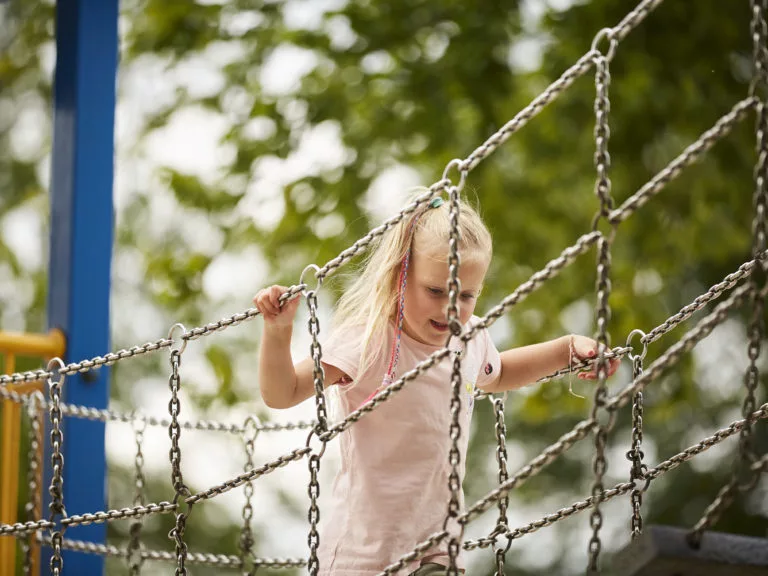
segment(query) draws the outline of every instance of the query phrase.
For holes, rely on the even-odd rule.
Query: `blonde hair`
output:
[[[408,249],[421,244],[420,239],[426,237],[430,239],[430,246],[444,246],[447,260],[450,231],[450,213],[448,201],[436,208],[424,207],[409,217],[404,218],[373,243],[362,266],[361,271],[339,299],[334,312],[334,323],[337,328],[343,329],[364,327],[363,342],[358,374],[362,375],[383,353],[381,343],[374,343],[374,337],[384,333],[388,322],[394,319],[397,312],[398,282],[401,264]],[[492,241],[490,233],[476,210],[462,198],[460,202],[460,214],[459,223],[460,237],[459,250],[477,254],[490,260],[492,252]],[[413,218],[418,218],[411,237],[409,231]],[[419,189],[416,193],[423,193],[426,189]]]

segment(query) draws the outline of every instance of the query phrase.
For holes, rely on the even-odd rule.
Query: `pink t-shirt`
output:
[[[319,552],[320,574],[327,576],[364,576],[377,574],[433,534],[443,529],[449,501],[448,477],[449,473],[451,376],[453,358],[449,355],[341,434],[341,468],[334,481],[330,504],[324,510]],[[390,325],[383,343],[383,352],[377,362],[360,376],[358,368],[362,346],[362,330],[334,331],[322,348],[324,362],[340,369],[352,379],[351,383],[339,385],[342,412],[345,416],[361,406],[381,384],[388,361],[395,326]],[[461,461],[460,474],[463,482],[474,390],[493,381],[500,371],[500,356],[485,329],[468,343],[462,357]],[[400,377],[440,348],[418,342],[403,332],[396,377]],[[404,574],[412,573],[424,560],[448,565],[447,540],[429,551],[423,559],[406,567]],[[451,350],[461,350],[460,344],[454,337],[450,344]]]

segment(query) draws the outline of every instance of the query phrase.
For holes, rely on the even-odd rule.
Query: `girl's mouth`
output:
[[[440,323],[430,319],[430,323],[432,327],[438,331],[443,332],[448,330],[448,327],[447,323]]]

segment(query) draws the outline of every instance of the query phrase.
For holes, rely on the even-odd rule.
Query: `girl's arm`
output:
[[[569,335],[545,342],[508,350],[501,353],[501,368],[500,373],[496,379],[488,385],[482,387],[483,392],[495,393],[519,388],[532,383],[561,369],[568,367],[570,363],[576,363],[597,357],[597,342],[590,338],[577,335]],[[608,364],[608,376],[612,375],[618,367],[619,359],[611,359]],[[597,374],[593,370],[587,373],[581,372],[578,377],[584,379],[596,379]]]
[[[264,317],[264,328],[260,344],[258,376],[263,400],[270,408],[289,408],[305,400],[314,394],[314,362],[310,357],[294,365],[290,351],[293,323],[299,301],[299,297],[287,303],[280,309],[278,299],[288,288],[275,285],[259,292],[254,298],[254,303]],[[326,385],[336,382],[344,376],[343,372],[336,367],[323,363]]]

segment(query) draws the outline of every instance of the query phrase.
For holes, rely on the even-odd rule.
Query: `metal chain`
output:
[[[168,502],[160,502],[160,503],[121,509],[67,516],[60,521],[61,526],[66,528],[83,525],[98,524],[110,521],[126,519],[144,515],[173,512],[179,507],[175,504]],[[55,523],[51,521],[39,520],[22,523],[7,524],[0,524],[0,535],[20,534],[55,528]]]
[[[644,454],[642,450],[643,432],[643,396],[642,391],[637,391],[633,396],[632,423],[632,439],[631,448],[626,454],[627,459],[631,462],[630,481],[634,486],[630,495],[632,508],[631,529],[631,539],[636,539],[642,534],[643,524],[641,512],[642,496],[647,486],[641,488],[637,486],[637,482],[645,479],[645,474],[647,467],[643,462]],[[641,355],[632,355],[633,371],[633,381],[640,377],[643,371],[643,359]]]
[[[759,419],[768,418],[768,403],[765,403],[748,418],[736,421],[676,455],[662,462],[655,467],[647,471],[646,482],[654,480],[719,443],[738,433],[749,423],[753,423]],[[592,508],[599,502],[603,502],[631,491],[635,485],[631,482],[618,484],[613,488],[602,492],[599,498],[592,496],[583,501],[574,504],[555,513],[547,515],[543,519],[507,532],[505,536],[512,540],[516,539],[584,510]],[[470,550],[489,547],[495,544],[495,538],[486,538],[477,540],[466,542],[463,548]],[[768,462],[768,454],[751,466],[756,470],[766,466]]]
[[[317,315],[317,299],[315,290],[310,290],[305,293],[310,315],[308,326],[312,341],[310,348],[310,353],[314,363],[313,374],[317,415],[317,424],[315,428],[310,434],[307,441],[307,449],[312,435],[317,435],[320,439],[328,430],[328,424],[326,402],[324,390],[324,370],[322,366],[322,350],[318,337],[320,330],[319,321]],[[310,501],[308,516],[310,527],[308,538],[308,542],[310,553],[308,563],[308,571],[311,576],[317,576],[320,568],[317,553],[320,538],[318,528],[320,513],[317,502],[320,494],[319,478],[320,460],[325,450],[325,440],[319,453],[311,453],[308,464],[310,475],[308,490]]]
[[[448,530],[449,523],[456,520],[461,510],[461,479],[460,474],[461,454],[459,446],[461,435],[460,419],[462,407],[461,391],[462,393],[461,354],[453,353],[451,379],[451,400],[450,405],[451,421],[449,431],[450,438],[448,487],[450,494],[447,513],[443,529]],[[450,222],[448,265],[449,269],[447,322],[451,335],[461,337],[463,329],[458,308],[458,296],[461,290],[459,275],[460,261],[459,247],[461,236],[459,225],[460,211],[459,195],[460,191],[459,186],[451,186],[449,190]],[[458,525],[458,534],[452,532],[448,545],[448,568],[446,574],[450,576],[458,576],[458,558],[463,537],[463,526]]]
[[[728,135],[736,125],[745,119],[753,108],[757,106],[758,100],[751,96],[736,104],[731,111],[719,119],[713,127],[705,132],[693,143],[686,147],[684,151],[630,197],[618,208],[611,213],[609,220],[612,224],[618,224],[625,220],[657,194],[668,184],[680,175],[686,167],[690,166],[707,152],[719,141]]]
[[[312,340],[310,348],[310,354],[314,362],[313,373],[313,378],[317,415],[317,425],[315,429],[318,436],[328,430],[326,400],[324,392],[324,370],[321,363],[322,357],[322,351],[318,337],[320,330],[319,321],[317,315],[317,300],[316,291],[312,290],[306,292],[306,298],[310,316],[308,323],[309,330]]]
[[[730,310],[741,304],[750,291],[750,285],[743,285],[733,291],[729,298],[717,305],[713,311],[704,318],[692,329],[685,334],[680,340],[670,347],[660,356],[634,381],[628,385],[606,403],[606,409],[614,412],[628,403],[636,392],[643,389],[648,383],[656,379],[664,370],[678,362],[681,357],[690,350],[700,341],[710,334],[714,328],[725,320]]]
[[[317,551],[319,546],[319,536],[318,527],[320,516],[319,508],[317,503],[320,491],[318,475],[320,467],[320,455],[313,453],[309,459],[310,483],[309,481],[308,492],[310,500],[310,505],[308,513],[308,518],[310,525],[310,530],[308,536],[308,542],[310,553],[308,564],[308,571],[311,576],[316,576],[319,572],[319,560],[317,555]]]
[[[29,421],[28,444],[28,469],[27,473],[28,497],[25,507],[26,521],[33,522],[42,507],[40,501],[41,496],[38,484],[38,476],[42,467],[39,460],[40,456],[39,449],[42,436],[39,418],[39,403],[41,395],[38,391],[30,395],[27,411]],[[33,568],[33,547],[34,535],[30,535],[27,539],[23,540],[23,561],[22,568],[24,576],[32,576]]]
[[[761,471],[750,468],[757,459],[753,443],[753,432],[751,424],[747,423],[740,431],[739,444],[739,457],[734,462],[730,480],[722,487],[713,501],[705,510],[702,516],[687,535],[687,540],[692,547],[699,548],[705,531],[716,524],[724,512],[734,501],[739,490],[745,492],[755,487]],[[765,329],[764,323],[766,273],[765,262],[761,262],[757,273],[750,277],[752,312],[748,328],[748,366],[744,376],[745,397],[742,406],[742,414],[746,419],[756,408],[756,391],[759,381],[758,361]],[[766,250],[766,188],[768,149],[768,118],[766,114],[766,102],[760,101],[756,111],[756,164],[754,170],[754,181],[755,185],[753,197],[754,214],[752,226],[753,244],[753,255],[757,255]],[[753,16],[750,27],[753,40],[753,80],[750,89],[751,96],[756,93],[758,84],[768,89],[768,61],[765,57],[766,51],[765,43],[768,36],[763,6],[755,0],[750,0]]]
[[[136,446],[135,467],[135,487],[133,503],[134,506],[141,506],[145,504],[144,491],[145,483],[144,470],[144,458],[142,448],[146,423],[139,420],[134,423],[135,442]],[[126,556],[130,576],[140,576],[143,559],[141,552],[141,540],[142,520],[138,518],[130,524],[129,533],[130,538]]]
[[[471,327],[462,335],[462,341],[466,343],[482,330],[490,326],[505,313],[507,309],[517,304],[543,285],[545,281],[549,280],[557,276],[563,269],[571,264],[581,255],[587,252],[593,245],[598,243],[602,235],[598,232],[591,232],[580,237],[575,244],[567,248],[556,258],[547,263],[543,269],[538,271],[495,306],[477,322],[471,323]]]
[[[62,549],[113,557],[123,557],[127,554],[125,550],[112,545],[96,544],[92,542],[68,539],[63,539],[62,544]],[[219,554],[188,552],[186,562],[190,564],[196,564],[214,566],[225,568],[241,568],[241,560],[239,556]],[[252,563],[258,568],[262,567],[280,569],[305,567],[307,563],[305,559],[291,558],[253,558]],[[144,549],[141,552],[143,560],[170,562],[176,563],[177,559],[175,552]],[[50,543],[50,539],[43,538],[43,542]]]
[[[496,453],[496,458],[499,470],[498,475],[499,485],[503,485],[509,478],[507,460],[506,437],[506,429],[504,405],[504,398],[500,397],[492,398],[496,422],[495,427],[495,432],[497,444]],[[499,515],[495,532],[502,534],[508,530],[508,524],[507,511],[509,503],[509,498],[508,494],[498,499]],[[509,541],[506,549],[500,547],[495,549],[496,571],[496,576],[504,576],[505,570],[504,566],[505,562],[505,554],[508,549],[511,542]]]
[[[181,381],[179,372],[182,352],[184,348],[185,342],[180,349],[172,349],[170,354],[171,374],[169,378],[169,386],[171,393],[171,399],[169,403],[169,413],[171,417],[171,421],[168,431],[171,442],[169,454],[171,469],[171,482],[175,492],[173,503],[178,504],[179,500],[190,495],[189,490],[184,482],[181,467],[181,452],[179,444],[181,432],[178,420],[180,409],[179,393],[181,385]],[[177,564],[175,572],[175,576],[186,576],[186,569],[185,565],[187,552],[187,546],[183,539],[187,517],[192,507],[191,503],[186,513],[177,509],[175,525],[169,533],[168,537],[174,541],[177,558]],[[179,326],[183,331],[183,326],[176,324],[171,329],[171,333]]]
[[[186,576],[186,563],[188,551],[187,546],[183,538],[186,526],[187,514],[183,513],[177,513],[174,528],[170,531],[169,536],[175,543],[176,562],[175,576]]]
[[[600,32],[594,39],[593,49],[604,36],[610,43],[608,55],[597,52],[594,56],[596,73],[595,78],[596,95],[594,107],[595,117],[595,149],[594,162],[597,173],[595,192],[600,202],[600,207],[593,221],[593,230],[597,231],[598,222],[602,218],[608,219],[613,206],[611,183],[608,173],[611,164],[608,146],[610,131],[608,120],[610,109],[609,88],[611,80],[609,62],[617,45],[612,30],[608,29]],[[596,289],[597,294],[596,313],[597,328],[595,338],[598,344],[598,355],[596,367],[598,381],[590,417],[597,422],[600,409],[605,405],[607,396],[606,384],[608,361],[605,356],[610,347],[607,325],[611,313],[608,301],[611,291],[610,273],[611,261],[610,247],[616,229],[614,224],[610,237],[603,236],[598,242],[598,255]],[[603,519],[598,500],[604,489],[603,480],[607,466],[605,452],[610,424],[598,424],[595,430],[595,452],[592,468],[594,475],[591,494],[598,499],[590,518],[592,533],[588,548],[588,574],[598,573],[599,568],[599,555],[602,547],[599,533],[603,523]]]
[[[60,576],[63,566],[63,560],[61,554],[61,542],[63,535],[63,529],[60,524],[61,519],[67,516],[63,500],[63,474],[64,460],[62,452],[63,434],[61,430],[61,421],[62,417],[60,408],[61,390],[64,380],[64,376],[60,371],[55,381],[52,376],[48,381],[50,402],[49,407],[49,419],[51,427],[50,437],[51,447],[51,459],[52,477],[49,489],[51,500],[49,504],[49,521],[54,524],[51,528],[51,534],[53,553],[50,559],[50,565],[51,573],[55,576]],[[49,365],[57,363],[63,367],[63,362],[59,359],[53,359]]]
[[[241,567],[243,576],[253,576],[256,570],[250,561],[252,557],[254,541],[251,527],[251,523],[253,515],[252,499],[254,491],[253,485],[250,481],[245,483],[244,488],[244,504],[242,512],[242,527],[239,546],[240,546],[240,558],[242,565]],[[254,459],[255,441],[258,435],[258,423],[256,418],[252,416],[248,416],[245,421],[243,427],[245,431],[243,439],[246,457],[246,462],[244,466],[244,471],[248,473],[254,466]]]

